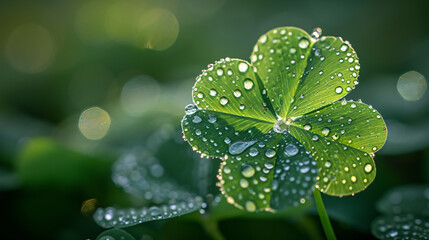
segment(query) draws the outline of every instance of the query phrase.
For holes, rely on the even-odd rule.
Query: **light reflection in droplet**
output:
[[[94,140],[98,140],[104,137],[107,133],[110,127],[111,121],[109,114],[104,110],[98,107],[92,107],[83,111],[80,117],[78,125],[81,132],[87,139]]]
[[[422,98],[427,88],[427,82],[424,76],[419,73],[415,71],[410,71],[405,73],[400,76],[397,84],[397,88],[402,98],[408,101],[416,101]]]

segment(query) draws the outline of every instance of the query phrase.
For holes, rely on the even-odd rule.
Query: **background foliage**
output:
[[[428,3],[424,1],[391,1],[387,3],[372,1],[226,1],[192,0],[60,1],[41,0],[31,1],[18,0],[0,2],[0,200],[3,206],[2,215],[3,238],[68,239],[95,239],[103,229],[96,224],[91,216],[96,206],[105,207],[113,205],[120,207],[147,205],[147,200],[131,197],[111,181],[112,164],[125,152],[147,145],[152,134],[168,134],[179,128],[185,105],[191,102],[191,89],[196,77],[206,65],[226,56],[247,59],[258,37],[270,29],[280,26],[297,26],[309,32],[316,27],[321,27],[325,36],[340,36],[351,42],[359,57],[361,66],[358,87],[346,98],[371,103],[385,118],[389,131],[388,142],[376,156],[377,176],[367,190],[352,197],[339,198],[324,196],[325,204],[339,238],[371,239],[371,221],[381,214],[376,211],[376,202],[390,189],[398,185],[427,183],[429,179],[429,96],[426,92],[420,100],[411,102],[404,99],[397,90],[397,82],[401,75],[412,70],[429,77],[429,52]],[[227,239],[248,238],[284,239],[285,237],[307,239],[322,239],[323,235],[315,209],[311,205],[304,211],[276,216],[241,214],[226,206],[223,211],[210,213],[220,219],[219,228]],[[197,214],[136,225],[126,230],[138,239],[205,239],[209,238],[201,223],[195,220]],[[89,140],[82,135],[78,127],[80,114],[93,105],[102,108],[111,116],[111,127],[102,140]],[[179,161],[185,159],[171,152],[166,158]]]

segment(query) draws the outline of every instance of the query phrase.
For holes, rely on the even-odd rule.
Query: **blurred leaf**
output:
[[[195,105],[188,105],[182,124],[184,135],[194,149],[205,155],[223,158],[219,176],[221,180],[222,191],[227,197],[228,202],[251,212],[262,210],[268,211],[283,209],[303,203],[311,194],[317,172],[314,159],[318,162],[319,172],[317,188],[324,193],[338,196],[349,195],[362,191],[371,183],[375,176],[375,166],[371,155],[382,147],[387,135],[385,123],[377,111],[360,102],[335,102],[350,92],[358,82],[359,63],[355,52],[349,43],[334,37],[311,38],[304,30],[292,27],[275,28],[260,37],[251,56],[252,65],[240,59],[226,58],[212,64],[197,78],[193,90],[193,98]],[[297,166],[290,167],[291,156]],[[298,152],[302,154],[294,157]]]
[[[12,172],[2,168],[0,168],[0,191],[5,191],[12,190],[18,187],[18,183],[16,174]]]
[[[379,239],[412,239],[419,240],[428,239],[429,233],[429,218],[425,217],[421,217],[415,216],[411,214],[400,214],[400,215],[380,217],[374,220],[372,224],[372,233]]]
[[[104,177],[110,164],[108,161],[102,160],[97,158],[84,155],[61,146],[52,139],[41,137],[28,140],[17,157],[16,170],[21,185],[33,187],[50,187],[63,189],[66,188],[81,188],[87,185],[94,184],[96,179]]]
[[[372,224],[372,232],[378,239],[427,239],[429,235],[429,186],[425,185],[406,185],[392,189],[383,196],[377,203],[377,209],[385,215],[374,220]]]
[[[135,240],[135,238],[131,235],[125,231],[121,229],[109,229],[111,230],[107,230],[101,233],[97,236],[96,240]]]
[[[429,217],[429,186],[425,185],[405,185],[392,189],[385,194],[377,203],[377,209],[381,212],[386,215],[411,214]]]
[[[125,209],[113,207],[99,208],[94,215],[95,220],[101,227],[126,227],[148,221],[171,218],[192,212],[208,206],[204,198],[218,192],[215,186],[215,174],[216,168],[211,165],[216,162],[200,158],[200,156],[189,149],[182,146],[185,144],[179,133],[157,131],[146,139],[143,147],[126,151],[113,166],[113,181],[128,193],[154,203],[164,205],[158,206]]]

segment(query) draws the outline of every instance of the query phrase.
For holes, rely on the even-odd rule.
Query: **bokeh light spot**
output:
[[[164,50],[168,48],[174,44],[178,36],[179,30],[179,24],[174,14],[167,10],[163,9],[152,9],[141,16],[139,20],[139,29],[140,33],[137,40],[136,45],[142,48],[148,48],[156,50]]]
[[[424,76],[419,73],[415,71],[410,71],[405,73],[400,76],[397,84],[397,88],[402,98],[408,101],[416,101],[422,98],[427,88],[427,82]]]
[[[124,85],[121,94],[121,102],[124,110],[129,114],[133,116],[140,116],[151,107],[155,104],[159,97],[159,85],[156,80],[155,80],[149,76],[141,75],[130,80]]]
[[[92,107],[83,111],[80,117],[78,126],[81,132],[87,139],[94,140],[98,140],[104,137],[107,133],[110,127],[111,121],[109,114],[104,110],[98,107]]]
[[[44,27],[34,24],[26,24],[15,29],[10,35],[6,44],[6,53],[9,63],[17,70],[27,73],[36,73],[45,70],[53,61],[55,53],[55,46],[54,41],[50,33]]]

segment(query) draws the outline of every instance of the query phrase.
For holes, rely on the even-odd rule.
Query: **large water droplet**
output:
[[[199,116],[195,115],[192,121],[195,123],[199,123],[203,121],[202,120]]]
[[[247,164],[242,164],[241,168],[241,172],[244,177],[249,178],[253,177],[255,173],[255,170],[251,165]]]
[[[235,91],[233,92],[235,97],[239,98],[237,97],[241,97],[242,94],[240,90],[236,89],[237,90],[233,90]]]
[[[310,43],[308,39],[304,37],[303,37],[299,40],[298,44],[300,48],[304,49],[308,48],[308,47]]]
[[[290,156],[295,156],[299,151],[299,149],[293,144],[288,144],[285,148],[284,152],[287,156],[292,157]]]
[[[230,145],[229,150],[230,154],[235,155],[240,154],[248,148],[256,143],[258,141],[239,141]]]
[[[303,128],[306,130],[311,130],[312,126],[309,124],[305,124]]]
[[[252,147],[249,151],[249,155],[252,156],[254,156],[258,155],[259,152],[258,151],[256,148]]]
[[[195,104],[190,104],[186,106],[185,109],[185,113],[188,115],[192,114],[196,112],[198,108],[197,107]]]
[[[209,92],[210,96],[216,96],[217,95],[217,91],[215,89],[211,89]]]
[[[249,182],[245,179],[240,179],[239,183],[242,188],[247,188],[249,186]]]
[[[217,73],[218,76],[222,76],[224,71],[222,70],[224,69],[217,69],[216,73]]]
[[[335,88],[335,91],[337,94],[341,94],[343,92],[343,88],[340,86],[339,86]]]
[[[371,172],[373,168],[371,164],[370,165],[369,163],[365,165],[364,168],[364,169],[366,173],[370,173]]]
[[[322,134],[325,136],[329,135],[330,131],[330,128],[326,127],[322,129]]]
[[[244,83],[244,88],[248,90],[251,90],[253,88],[254,84],[254,82],[250,79],[245,79],[243,83]]]
[[[255,212],[256,210],[256,206],[254,202],[250,201],[246,201],[245,205],[245,209],[250,212]]]
[[[225,97],[221,97],[220,100],[220,104],[222,105],[226,105],[227,104],[229,100]]]
[[[344,52],[348,50],[348,48],[349,48],[347,44],[343,44],[340,48],[340,50]]]
[[[248,68],[248,65],[246,63],[242,62],[240,63],[239,63],[238,67],[240,72],[245,73],[243,72],[247,72]]]
[[[217,121],[217,117],[213,115],[209,115],[208,121],[211,123],[215,123]]]
[[[274,157],[276,153],[275,150],[271,149],[267,149],[265,153],[265,156],[269,158],[270,158]]]

